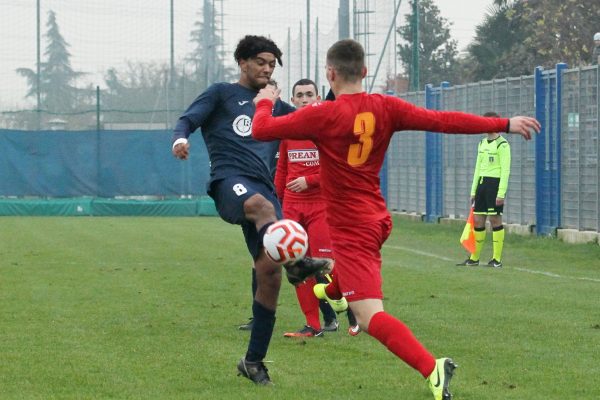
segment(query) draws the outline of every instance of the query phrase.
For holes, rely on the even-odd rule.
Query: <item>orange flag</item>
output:
[[[471,208],[470,213],[468,217],[460,239],[461,245],[471,254],[475,252],[475,248],[476,244],[474,232],[474,223],[473,208]]]

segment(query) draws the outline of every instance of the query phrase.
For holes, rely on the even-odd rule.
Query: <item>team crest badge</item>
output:
[[[245,137],[250,136],[252,132],[251,129],[252,125],[252,121],[250,117],[246,115],[240,115],[233,121],[232,127],[235,133],[240,136]]]

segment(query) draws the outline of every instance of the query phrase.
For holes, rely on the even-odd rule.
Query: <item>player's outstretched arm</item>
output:
[[[541,129],[541,125],[535,118],[522,116],[518,116],[510,118],[509,123],[509,133],[514,133],[519,134],[525,138],[525,140],[530,140],[532,131],[539,133]]]

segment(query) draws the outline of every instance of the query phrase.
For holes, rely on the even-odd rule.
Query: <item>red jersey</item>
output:
[[[476,134],[507,131],[508,118],[486,118],[460,112],[438,111],[421,108],[398,98],[376,94],[363,93],[341,95],[333,102],[315,103],[282,117],[271,117],[272,104],[268,99],[258,102],[252,125],[252,134],[255,139],[262,140],[289,139],[310,139],[316,144],[320,154],[320,173],[322,194],[327,204],[328,223],[332,226],[348,226],[381,219],[389,215],[380,188],[379,174],[392,134],[397,131],[405,130]]]
[[[320,190],[319,163],[319,152],[315,144],[309,140],[281,140],[279,150],[279,157],[274,181],[277,195],[280,200],[293,201],[313,202],[322,201]],[[301,192],[293,192],[286,188],[287,183],[301,176],[305,177],[308,188]]]

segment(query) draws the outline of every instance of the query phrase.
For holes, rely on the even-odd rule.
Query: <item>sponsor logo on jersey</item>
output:
[[[307,166],[319,166],[319,153],[317,149],[297,149],[295,150],[288,150],[288,161],[296,163],[303,163]]]
[[[241,107],[242,106],[248,103],[250,101],[238,101],[238,103]]]
[[[251,130],[252,126],[252,121],[250,117],[246,115],[242,114],[237,117],[233,122],[232,127],[235,133],[240,136],[245,137],[250,136],[252,132]]]

